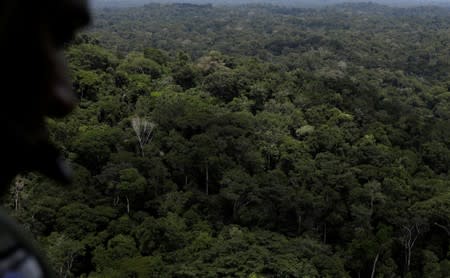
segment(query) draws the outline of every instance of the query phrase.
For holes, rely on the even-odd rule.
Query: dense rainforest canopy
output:
[[[80,99],[79,109],[67,119],[49,122],[52,135],[76,170],[74,185],[63,187],[36,174],[22,175],[12,184],[11,193],[2,201],[39,241],[59,277],[450,277],[450,9],[427,7],[404,9],[371,4],[344,4],[321,9],[303,9],[261,5],[221,7],[179,4],[169,5],[154,4],[136,8],[95,10],[95,25],[69,45],[66,52],[73,78],[73,85]]]

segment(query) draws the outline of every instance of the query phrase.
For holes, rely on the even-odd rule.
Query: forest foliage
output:
[[[450,59],[450,10],[443,8],[393,8],[372,4],[344,4],[317,10],[258,5],[231,7],[180,4],[166,5],[153,4],[138,8],[97,10],[95,25],[69,45],[66,52],[73,79],[73,86],[80,100],[78,109],[68,118],[49,122],[52,136],[76,170],[73,186],[63,187],[37,174],[23,175],[12,184],[11,193],[3,200],[10,210],[39,241],[59,277],[450,277]]]

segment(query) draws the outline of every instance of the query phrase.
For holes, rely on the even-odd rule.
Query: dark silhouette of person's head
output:
[[[64,47],[74,36],[75,32],[90,22],[87,0],[50,0],[36,1],[14,0],[1,0],[0,5],[0,50],[2,70],[0,76],[1,99],[0,104],[0,126],[1,130],[0,151],[2,165],[0,169],[0,187],[7,183],[18,173],[22,171],[37,170],[58,180],[67,180],[69,175],[58,151],[49,140],[45,121],[45,117],[61,117],[67,115],[76,105],[76,99],[72,91],[66,68],[62,51]]]

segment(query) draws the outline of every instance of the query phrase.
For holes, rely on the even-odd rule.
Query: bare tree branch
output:
[[[156,126],[156,124],[144,118],[138,117],[140,116],[135,116],[131,121],[132,127],[136,134],[137,138],[138,139],[142,157],[145,157],[144,149],[143,149],[146,144],[150,143],[153,137],[153,133],[154,129]]]

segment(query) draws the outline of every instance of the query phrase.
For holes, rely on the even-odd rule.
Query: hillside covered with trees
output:
[[[285,8],[267,5],[250,5],[233,7],[181,4],[165,5],[153,4],[138,8],[96,10],[94,25],[67,47],[66,54],[72,74],[73,86],[79,97],[79,108],[68,118],[50,122],[51,134],[73,166],[76,176],[72,186],[63,187],[35,173],[21,176],[11,185],[11,193],[2,201],[37,239],[60,277],[421,277],[444,278],[450,276],[450,9],[429,7],[401,9],[372,4],[344,4],[321,9]]]

